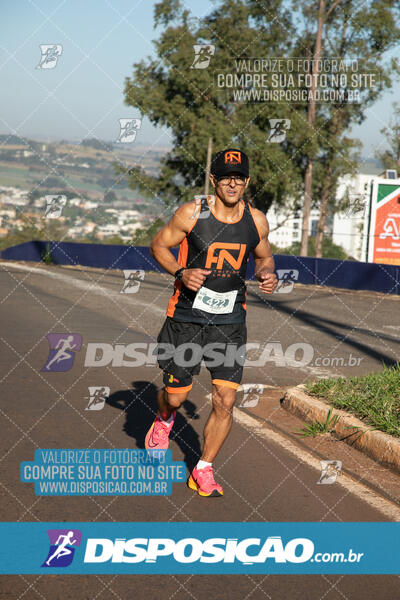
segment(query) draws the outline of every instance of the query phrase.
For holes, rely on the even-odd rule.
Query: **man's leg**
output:
[[[205,345],[210,345],[210,351],[213,343],[217,343],[219,348],[222,341],[224,351],[218,365],[215,364],[215,356],[211,355],[210,367],[207,363],[207,352],[204,356],[207,367],[211,374],[213,387],[212,396],[212,410],[204,429],[204,449],[201,457],[188,480],[188,486],[202,496],[209,496],[219,497],[223,495],[223,488],[214,479],[212,463],[220,450],[231,429],[233,419],[232,414],[237,389],[241,381],[245,356],[247,332],[245,323],[210,326],[204,330]],[[232,366],[230,358],[226,361],[228,347],[236,351],[236,356]]]
[[[229,433],[233,422],[232,412],[236,394],[236,389],[221,385],[213,384],[212,389],[212,410],[205,426],[204,431],[204,447],[201,460],[212,463],[218,453]]]
[[[236,389],[239,385],[227,381],[228,385],[222,385],[213,383],[212,404],[212,410],[204,429],[204,447],[201,459],[193,470],[188,480],[188,487],[198,492],[199,496],[214,497],[224,496],[222,486],[215,482],[212,466],[212,463],[228,435],[232,425],[232,411],[235,400]]]
[[[164,388],[158,391],[157,397],[157,401],[158,405],[159,413],[164,420],[168,420],[170,417],[173,411],[179,409],[182,404],[186,399],[188,394],[188,391],[177,393],[170,393]]]
[[[170,387],[167,383],[171,378],[176,379],[169,373],[164,373],[164,388],[158,392],[157,397],[158,411],[154,421],[147,433],[145,439],[145,448],[158,450],[167,449],[169,445],[169,438],[174,422],[176,411],[185,400],[192,386],[190,378],[188,378],[189,383],[185,386]]]
[[[165,351],[158,356],[158,363],[163,372],[163,380],[164,388],[157,393],[158,413],[145,438],[145,449],[167,449],[169,444],[169,435],[173,426],[176,411],[185,400],[192,387],[192,376],[196,369],[192,366],[188,368],[180,363],[179,349],[181,345],[193,340],[199,327],[197,324],[176,322],[172,318],[167,318],[163,325],[157,338],[159,348]],[[161,347],[161,343],[167,345]]]

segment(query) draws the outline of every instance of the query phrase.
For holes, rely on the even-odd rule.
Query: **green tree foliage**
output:
[[[355,260],[346,253],[342,247],[334,244],[330,237],[324,237],[322,244],[322,250],[321,254],[322,258],[327,258],[343,260]],[[274,254],[283,254],[299,256],[300,252],[300,242],[294,242],[291,246],[284,248],[279,248],[273,245],[272,250]],[[316,251],[315,247],[316,237],[309,237],[309,256],[316,256]]]
[[[98,150],[108,151],[112,151],[114,149],[113,148],[112,144],[104,142],[95,138],[90,138],[82,140],[81,145],[87,147],[89,147]]]
[[[155,5],[155,25],[163,28],[155,43],[155,56],[134,64],[132,75],[125,80],[125,102],[139,111],[153,123],[168,130],[171,134],[173,148],[162,161],[159,176],[151,176],[138,167],[127,171],[131,186],[142,190],[170,206],[193,198],[193,194],[203,192],[208,137],[212,135],[214,152],[230,145],[241,147],[250,156],[252,177],[248,192],[257,207],[265,211],[273,204],[300,207],[304,196],[304,175],[311,156],[313,164],[312,206],[319,207],[322,202],[322,214],[317,245],[320,253],[327,211],[336,211],[335,196],[339,177],[348,173],[354,173],[357,167],[359,142],[350,138],[348,132],[351,126],[364,120],[366,110],[390,84],[400,69],[396,59],[386,60],[385,53],[394,46],[399,38],[400,5],[389,0],[325,0],[324,8],[321,56],[359,59],[360,72],[375,72],[378,86],[363,90],[361,104],[350,104],[345,102],[317,103],[312,126],[308,121],[308,105],[294,102],[234,103],[230,94],[216,85],[215,74],[233,70],[234,59],[257,57],[313,58],[314,53],[320,0],[271,0],[268,4],[253,0],[219,0],[213,11],[201,20],[194,19],[179,0],[163,0]],[[267,144],[270,118],[291,119],[291,127],[286,141],[280,144]],[[212,43],[216,50],[207,69],[190,69],[194,57],[193,44]]]
[[[112,203],[118,200],[118,198],[116,194],[113,190],[109,190],[105,192],[104,197],[104,202],[108,203]]]
[[[331,213],[339,208],[334,198],[339,178],[345,174],[355,173],[360,155],[354,150],[360,145],[360,141],[350,139],[346,134],[352,125],[362,123],[365,119],[365,112],[378,98],[386,88],[391,88],[393,78],[400,74],[399,62],[394,58],[386,60],[385,53],[396,45],[400,36],[400,4],[389,0],[366,0],[361,3],[355,0],[294,0],[293,8],[300,11],[303,18],[299,20],[298,34],[294,52],[295,56],[312,57],[315,49],[317,25],[319,11],[322,5],[323,11],[322,48],[321,57],[336,57],[346,60],[358,59],[358,73],[363,74],[374,73],[376,85],[372,86],[366,82],[362,85],[361,102],[355,103],[344,101],[317,104],[314,124],[307,124],[307,141],[304,147],[305,154],[315,163],[312,193],[313,204],[321,209],[321,214],[317,238],[317,256],[321,256],[321,245],[328,207]],[[347,92],[352,90],[352,80],[348,76],[348,85],[344,88]],[[302,224],[308,230],[309,224]],[[302,152],[298,160],[303,160]]]
[[[397,171],[398,176],[400,176],[400,103],[393,103],[393,115],[389,127],[385,127],[380,131],[386,138],[389,148],[382,151],[378,151],[376,155],[382,162],[384,169],[393,169]]]
[[[101,243],[104,244],[125,245],[125,243],[120,236],[116,234],[105,238],[101,240]],[[95,240],[98,241],[100,240]]]
[[[65,185],[65,181],[63,178],[56,176],[51,175],[44,178],[42,182],[39,183],[40,187],[59,188],[63,188]]]
[[[40,225],[38,226],[29,218],[21,215],[22,227],[11,232],[6,236],[0,240],[0,249],[4,249],[13,246],[26,242],[39,240],[60,241],[64,239],[67,230],[68,229],[55,219],[47,219],[43,218]]]
[[[148,228],[142,229],[137,229],[131,241],[130,245],[139,245],[144,246],[149,245],[157,232],[163,227],[165,223],[161,219],[157,218]]]
[[[219,90],[215,84],[214,73],[233,69],[234,60],[247,57],[284,56],[290,52],[293,29],[282,0],[272,0],[262,9],[257,1],[223,0],[216,9],[199,21],[191,19],[188,11],[177,1],[164,0],[155,6],[155,24],[166,27],[155,43],[157,57],[147,59],[133,65],[133,75],[125,81],[125,102],[147,116],[153,124],[168,128],[171,132],[173,148],[162,161],[159,177],[151,177],[138,167],[130,171],[130,185],[153,195],[168,205],[192,199],[194,193],[203,193],[208,138],[212,135],[214,152],[228,146],[238,146],[249,155],[251,162],[251,178],[249,193],[256,206],[265,210],[274,202],[281,205],[289,197],[298,197],[300,172],[284,145],[267,143],[269,128],[269,118],[284,118],[289,109],[273,104],[232,103],[231,91]],[[194,57],[193,44],[208,43],[215,45],[216,49],[208,69],[191,69]],[[292,129],[293,137],[297,135],[295,122]]]

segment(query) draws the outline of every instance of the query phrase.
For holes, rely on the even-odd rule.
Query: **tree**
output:
[[[113,190],[109,190],[105,192],[104,197],[104,202],[107,203],[113,203],[118,200],[118,198],[116,194]]]
[[[147,59],[133,65],[133,74],[125,80],[125,102],[137,109],[155,125],[166,128],[171,135],[173,148],[162,160],[159,174],[154,176],[137,167],[130,169],[121,165],[117,172],[128,177],[130,186],[150,194],[167,208],[192,199],[194,194],[203,192],[208,140],[212,136],[214,152],[230,145],[242,148],[249,156],[251,163],[251,178],[248,193],[257,207],[266,212],[273,202],[277,207],[290,206],[295,210],[303,205],[302,254],[307,254],[309,207],[318,206],[321,212],[315,251],[320,255],[327,212],[336,210],[335,193],[339,177],[347,173],[354,173],[357,162],[357,141],[348,138],[349,127],[365,120],[365,111],[391,83],[391,77],[399,73],[398,62],[393,59],[390,66],[385,62],[384,53],[395,44],[400,32],[398,25],[400,6],[388,0],[296,0],[271,0],[267,7],[258,0],[220,0],[216,8],[199,22],[192,19],[179,0],[164,0],[155,4],[155,24],[164,28],[155,43],[156,57]],[[214,77],[230,68],[235,61],[251,57],[304,57],[310,59],[322,57],[358,58],[361,72],[375,72],[380,84],[371,89],[364,85],[361,102],[353,105],[345,99],[329,103],[303,102],[236,102],[229,90],[217,88]],[[291,119],[290,136],[281,144],[267,144],[271,118]],[[202,43],[215,46],[215,51],[208,69],[190,69],[193,62],[193,45]],[[310,75],[320,75],[318,63],[311,63]],[[341,87],[347,96],[351,89],[351,83]],[[319,86],[314,77],[311,91]]]
[[[389,127],[385,127],[380,131],[386,138],[390,148],[383,151],[379,151],[375,154],[381,161],[385,169],[393,169],[397,171],[398,176],[400,176],[400,103],[394,103],[393,106],[394,117],[391,121]]]
[[[131,245],[135,246],[136,245],[142,246],[149,245],[157,232],[166,224],[160,219],[158,217],[148,228],[142,229],[137,229],[132,239]]]
[[[101,243],[103,244],[116,245],[124,245],[125,243],[119,235],[115,234],[115,235],[110,236],[103,239]]]
[[[312,80],[311,91],[312,97],[308,105],[307,118],[307,122],[310,129],[314,129],[315,117],[315,101],[314,96],[316,88],[316,82],[315,78],[318,74],[319,68],[318,66],[322,50],[322,40],[324,24],[329,15],[326,9],[326,0],[319,0],[319,4],[316,39],[314,48],[312,65],[311,69],[312,73]],[[306,158],[307,164],[304,179],[304,196],[301,243],[300,252],[300,256],[307,256],[307,251],[309,223],[310,214],[312,199],[311,190],[312,192],[312,181],[313,159],[312,153],[308,152]],[[336,6],[341,0],[335,0],[328,11],[334,10]]]
[[[330,237],[325,237],[322,242],[321,257],[326,258],[344,260],[353,259],[348,256],[342,247],[334,243]],[[280,248],[274,247],[273,252],[275,254],[299,255],[301,242],[294,242],[290,247],[284,248]],[[309,256],[316,256],[315,246],[316,238],[311,236],[309,239]]]
[[[358,140],[353,140],[337,133],[337,129],[340,128],[344,113],[340,111],[336,111],[332,119],[326,123],[328,132],[326,143],[322,145],[321,154],[316,163],[313,191],[314,198],[318,198],[316,205],[319,209],[319,216],[315,244],[315,256],[319,258],[323,257],[322,248],[328,213],[335,213],[339,207],[336,198],[337,185],[340,177],[348,174],[355,175],[358,167],[360,157],[356,148]]]
[[[266,211],[273,202],[282,205],[289,198],[300,197],[301,172],[291,158],[292,149],[282,144],[268,144],[269,118],[276,117],[284,118],[290,109],[277,103],[233,103],[231,90],[221,89],[214,85],[213,72],[223,72],[234,64],[234,60],[249,57],[286,56],[290,50],[294,31],[286,3],[281,0],[270,0],[267,13],[257,0],[223,0],[216,9],[202,19],[200,23],[194,22],[178,0],[164,0],[155,5],[155,23],[165,27],[155,44],[157,57],[133,64],[133,75],[125,81],[125,102],[147,116],[153,124],[169,128],[173,142],[173,149],[162,159],[159,176],[151,176],[140,168],[127,169],[121,166],[119,171],[128,174],[131,187],[150,193],[167,207],[192,199],[194,193],[203,193],[208,141],[212,135],[214,152],[229,146],[239,147],[248,154],[251,162],[251,179],[248,192],[257,207]],[[209,69],[190,69],[194,57],[193,46],[200,43],[214,44],[216,50]]]
[[[108,152],[113,150],[113,145],[110,143],[105,142],[97,139],[98,138],[90,138],[82,140],[81,145],[85,147],[94,148],[92,149],[106,151]]]
[[[40,224],[36,225],[33,221],[22,214],[21,219],[23,223],[21,229],[16,229],[8,233],[5,237],[1,239],[0,244],[1,249],[3,249],[26,242],[35,240],[50,241],[60,241],[64,239],[68,229],[55,219],[47,219],[43,218]]]
[[[400,6],[388,0],[367,0],[361,4],[355,0],[316,0],[312,3],[307,0],[293,3],[295,7],[301,8],[305,24],[318,22],[317,33],[314,40],[307,25],[303,37],[310,53],[315,57],[326,55],[345,59],[358,58],[362,73],[374,72],[380,84],[376,87],[365,85],[362,94],[362,100],[358,105],[343,101],[315,107],[310,103],[308,109],[308,123],[310,127],[310,145],[307,151],[307,166],[305,174],[302,241],[301,248],[301,255],[307,255],[307,248],[309,209],[312,203],[312,167],[316,160],[325,165],[325,172],[322,170],[323,194],[320,199],[321,215],[318,227],[317,257],[320,253],[328,202],[334,195],[339,177],[346,172],[354,172],[357,159],[348,152],[357,143],[342,136],[353,124],[362,122],[365,118],[365,111],[377,99],[384,89],[391,86],[391,76],[397,76],[400,71],[398,61],[393,58],[389,63],[385,62],[384,53],[396,44],[400,34],[399,24]],[[350,78],[343,90],[347,96],[351,89]]]

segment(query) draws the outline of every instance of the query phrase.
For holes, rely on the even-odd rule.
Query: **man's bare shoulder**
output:
[[[192,201],[188,202],[187,202],[180,205],[177,209],[175,213],[175,214],[179,214],[182,217],[188,217],[192,216],[193,212],[194,212],[196,207],[198,206],[195,200]]]
[[[263,237],[267,235],[268,235],[269,230],[269,226],[268,221],[265,214],[261,210],[252,207],[251,211],[253,216],[253,218],[258,229]]]
[[[187,202],[179,206],[176,210],[173,217],[173,222],[179,227],[183,229],[188,231],[191,227],[193,223],[193,219],[195,218],[198,211],[198,204],[194,201]]]

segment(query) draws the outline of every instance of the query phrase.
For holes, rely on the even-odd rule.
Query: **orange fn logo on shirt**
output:
[[[212,267],[216,263],[216,269],[222,269],[224,261],[225,260],[236,270],[240,269],[246,250],[246,244],[232,243],[226,243],[214,242],[209,246],[207,256],[205,268],[208,269]],[[238,250],[239,254],[236,259],[228,250]]]

